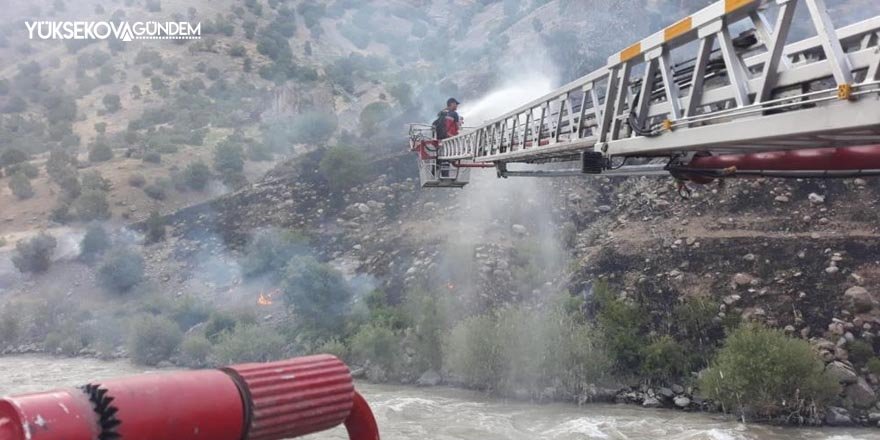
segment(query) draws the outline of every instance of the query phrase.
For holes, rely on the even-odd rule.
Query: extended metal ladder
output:
[[[697,152],[729,153],[854,146],[880,142],[880,16],[835,30],[822,0],[722,0],[610,56],[607,65],[549,94],[460,135],[441,141],[437,159],[495,164],[500,175],[507,175],[507,163],[581,160],[583,173],[609,172],[612,157],[667,157],[686,162]],[[785,45],[795,17],[795,9],[806,7],[810,22],[800,24],[815,30],[815,36]],[[744,26],[748,32],[732,37],[731,25]],[[774,23],[768,22],[767,15],[775,17]],[[673,65],[675,59],[688,60]]]

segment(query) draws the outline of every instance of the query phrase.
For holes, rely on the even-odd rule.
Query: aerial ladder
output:
[[[499,177],[528,176],[613,175],[634,176],[671,175],[681,180],[703,183],[720,178],[754,176],[797,177],[848,177],[880,174],[880,75],[880,16],[835,29],[823,0],[721,0],[610,56],[606,65],[540,98],[448,139],[435,140],[428,124],[410,124],[410,149],[418,153],[421,183],[425,187],[461,187],[467,185],[472,167],[494,167]],[[814,36],[786,44],[793,28],[814,30]],[[796,8],[807,10],[795,16]],[[524,168],[515,164],[533,164]]]

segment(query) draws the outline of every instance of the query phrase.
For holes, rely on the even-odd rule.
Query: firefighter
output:
[[[461,127],[463,120],[457,113],[457,109],[459,102],[454,98],[448,98],[446,108],[438,112],[438,116],[433,125],[437,139],[440,140],[457,135]]]

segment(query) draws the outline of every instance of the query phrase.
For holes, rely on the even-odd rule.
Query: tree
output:
[[[96,170],[92,170],[84,173],[81,178],[81,185],[82,189],[86,190],[109,191],[112,185],[110,181],[106,179]]]
[[[107,94],[103,97],[102,101],[108,113],[115,113],[121,109],[121,100],[119,95],[113,94]]]
[[[367,169],[364,155],[360,151],[350,147],[339,146],[335,146],[327,149],[319,164],[318,168],[320,173],[328,182],[331,187],[338,190],[351,187],[365,180]]]
[[[324,145],[327,141],[335,132],[338,126],[338,120],[335,115],[328,113],[323,113],[311,111],[302,114],[295,118],[293,122],[293,134],[295,142],[317,145]]]
[[[384,102],[374,102],[366,106],[362,111],[359,118],[359,121],[361,132],[364,136],[371,136],[375,134],[379,124],[389,116],[391,109],[390,105]]]
[[[35,273],[39,273],[47,271],[51,263],[51,258],[57,245],[56,239],[52,236],[42,231],[40,234],[29,239],[21,240],[16,243],[16,248],[15,253],[12,257],[12,261],[14,265],[20,272],[25,273],[30,272]]]
[[[161,316],[146,315],[139,318],[134,321],[129,333],[129,350],[134,361],[146,365],[155,365],[170,358],[177,350],[183,339],[183,334],[178,325],[169,319]]]
[[[106,253],[102,262],[98,269],[98,276],[101,283],[109,290],[119,293],[123,293],[128,291],[134,286],[142,281],[144,277],[144,261],[142,256],[133,250],[124,247],[120,247],[111,250]]]
[[[344,316],[348,315],[352,293],[349,287],[340,273],[329,265],[320,263],[312,257],[306,256],[294,257],[287,266],[282,284],[284,293],[288,306],[292,307],[295,313],[311,328],[321,331],[331,331],[339,328],[344,321]]]
[[[86,189],[73,201],[73,207],[79,220],[84,221],[102,220],[111,217],[107,196],[105,191],[93,189]]]
[[[0,153],[0,167],[6,167],[24,162],[29,160],[28,154],[21,150],[16,148],[9,148]]]
[[[198,161],[189,164],[184,171],[184,181],[188,187],[194,190],[201,191],[206,187],[212,176],[210,168],[203,161]]]
[[[152,210],[146,222],[147,230],[146,239],[147,243],[155,243],[164,240],[166,233],[166,223],[164,218],[160,215],[158,211]]]
[[[110,246],[111,242],[110,236],[102,226],[98,224],[93,224],[88,227],[84,236],[80,244],[80,258],[88,262],[94,261],[96,257],[104,252]]]
[[[88,157],[90,162],[102,162],[110,160],[114,157],[113,152],[110,146],[106,143],[104,139],[99,138],[92,144],[89,150]]]
[[[35,193],[28,177],[22,172],[15,172],[10,179],[8,183],[9,188],[10,188],[15,196],[20,200],[27,199],[33,197]]]
[[[219,173],[223,174],[243,171],[244,162],[242,146],[228,138],[218,144],[215,148],[213,157],[214,161],[214,169]]]

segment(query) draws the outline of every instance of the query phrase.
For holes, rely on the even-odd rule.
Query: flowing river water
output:
[[[565,404],[529,404],[490,398],[475,392],[446,388],[419,388],[358,383],[357,387],[370,403],[376,414],[383,440],[583,440],[587,439],[714,440],[757,439],[780,440],[809,439],[880,439],[880,429],[792,428],[773,427],[753,424],[745,425],[717,415],[650,409],[619,405],[589,405],[581,407]],[[107,362],[85,358],[70,359],[39,356],[0,357],[0,395],[45,390],[54,387],[79,385],[98,379],[149,371],[124,361]],[[348,439],[343,429],[338,429],[310,436],[309,440],[327,440]]]

